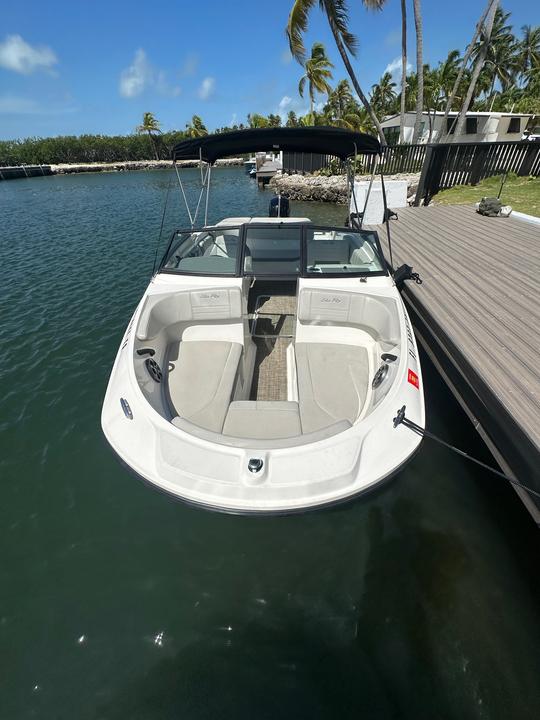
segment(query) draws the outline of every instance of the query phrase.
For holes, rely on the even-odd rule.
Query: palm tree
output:
[[[515,76],[518,68],[517,59],[517,46],[511,27],[507,23],[510,14],[503,12],[501,8],[497,8],[490,37],[486,39],[482,38],[477,44],[473,51],[473,58],[476,60],[486,45],[486,53],[484,65],[484,69],[490,78],[490,85],[486,97],[493,98],[495,84],[498,80],[503,91],[509,87]]]
[[[533,27],[529,25],[522,26],[523,37],[519,44],[519,51],[518,58],[524,75],[534,68],[540,70],[540,26]]]
[[[147,133],[151,143],[156,160],[159,160],[159,153],[158,155],[156,140],[154,134],[158,134],[161,133],[160,123],[159,123],[152,112],[145,112],[143,115],[143,121],[137,128],[137,133]]]
[[[336,87],[329,95],[328,101],[323,110],[325,124],[331,125],[355,131],[370,132],[372,130],[367,119],[367,114],[364,108],[361,108],[353,96],[347,79],[340,81]]]
[[[463,131],[466,118],[466,113],[471,104],[480,73],[484,66],[488,51],[492,31],[498,6],[498,0],[492,0],[480,37],[480,45],[471,75],[469,84],[457,121],[455,128],[455,141],[459,141],[459,138]]]
[[[470,58],[475,47],[476,42],[482,30],[485,21],[494,3],[497,4],[499,0],[488,0],[487,5],[482,14],[476,26],[472,39],[467,48],[461,64],[461,67],[456,78],[451,92],[446,103],[445,112],[442,123],[442,128],[446,128],[449,113],[453,106],[469,62]],[[442,131],[438,139],[443,137]]]
[[[437,106],[439,110],[439,103],[443,101],[447,101],[451,94],[457,77],[459,72],[461,60],[459,50],[456,49],[449,52],[447,57],[444,61],[440,63],[437,69],[439,90],[439,96]]]
[[[327,57],[323,43],[317,42],[312,45],[311,56],[304,64],[305,73],[300,80],[299,85],[299,95],[304,98],[304,92],[306,81],[308,84],[310,103],[310,113],[313,113],[314,106],[315,92],[323,93],[329,95],[332,89],[328,81],[332,78],[332,73],[330,69],[334,67]]]
[[[400,106],[400,127],[399,142],[401,145],[404,141],[405,120],[406,98],[407,72],[407,32],[406,9],[406,0],[401,0],[401,8],[402,30],[401,36],[402,48],[402,68],[401,83]]]
[[[324,109],[326,114],[333,120],[341,120],[352,104],[355,103],[348,81],[345,79],[338,82],[337,86],[332,91],[329,95],[327,104]]]
[[[381,78],[378,84],[372,86],[371,98],[371,103],[375,111],[382,117],[389,114],[392,110],[392,105],[396,99],[395,84],[390,73],[386,72]]]
[[[424,102],[423,97],[423,87],[424,83],[423,76],[423,29],[422,16],[420,4],[420,0],[413,0],[413,8],[415,25],[416,41],[416,61],[417,83],[416,114],[413,132],[412,142],[416,143],[420,134]]]
[[[379,121],[370,104],[368,99],[362,90],[352,67],[349,52],[352,56],[356,56],[357,42],[356,37],[348,29],[348,11],[347,0],[318,0],[319,7],[326,15],[336,45],[356,93],[369,114],[371,120],[377,131],[381,143],[385,145],[385,139]],[[315,4],[317,0],[293,0],[293,6],[290,13],[286,30],[292,56],[303,65],[305,58],[305,49],[302,37],[307,30],[309,13]],[[385,0],[363,0],[364,5],[371,9],[378,10],[382,8]]]
[[[248,123],[250,128],[264,128],[269,126],[268,118],[262,115],[255,113],[247,115]]]
[[[298,127],[300,123],[296,114],[294,111],[289,111],[287,115],[286,126],[287,127]]]
[[[187,137],[195,139],[202,137],[208,134],[207,128],[205,126],[200,116],[194,115],[193,114],[192,119],[190,124],[186,124],[186,133]]]

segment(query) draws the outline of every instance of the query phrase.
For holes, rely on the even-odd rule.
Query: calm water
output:
[[[285,518],[240,518],[187,508],[137,481],[116,463],[100,431],[100,408],[110,370],[122,333],[149,278],[169,174],[157,172],[41,178],[0,183],[2,294],[0,301],[0,469],[2,484],[0,555],[0,717],[4,719],[190,719],[361,718],[427,720],[483,718],[513,720],[539,718],[540,700],[539,534],[511,488],[429,442],[393,483],[380,492],[336,510]],[[483,447],[432,368],[424,361],[428,422],[433,431],[479,455]],[[215,171],[211,219],[265,211],[270,198],[236,168]],[[293,204],[293,214],[341,223],[343,208]],[[174,186],[165,228],[186,224]]]

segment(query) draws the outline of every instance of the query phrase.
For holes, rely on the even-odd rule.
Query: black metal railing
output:
[[[405,145],[385,146],[382,151],[381,164],[379,170],[388,175],[392,174],[420,172],[425,157],[426,145],[416,144],[414,145]],[[345,172],[345,165],[331,155],[311,153],[297,153],[283,152],[283,172],[289,174],[302,174],[311,173],[329,168],[338,173]],[[376,156],[359,154],[357,158],[357,172],[372,173]]]
[[[416,195],[415,205],[428,205],[433,196],[441,190],[448,189],[456,185],[475,185],[485,178],[505,173],[515,173],[520,176],[540,176],[540,143],[527,141],[502,141],[496,142],[437,144],[426,146],[426,154]]]

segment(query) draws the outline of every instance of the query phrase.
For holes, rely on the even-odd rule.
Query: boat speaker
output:
[[[388,366],[385,362],[385,364],[381,365],[375,374],[372,383],[372,388],[376,388],[380,386],[386,377],[388,373]]]
[[[160,367],[156,361],[152,358],[147,358],[145,362],[146,367],[150,375],[155,382],[160,383],[162,379],[162,372]]]

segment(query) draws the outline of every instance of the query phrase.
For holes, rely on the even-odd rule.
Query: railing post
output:
[[[472,185],[476,185],[482,178],[482,173],[484,169],[490,145],[486,143],[479,143],[475,145],[474,156],[471,166],[470,183]]]
[[[421,201],[426,193],[428,177],[430,173],[430,168],[434,154],[434,146],[427,146],[418,186],[415,196],[414,206],[419,206]]]
[[[524,157],[517,173],[519,177],[520,176],[526,176],[530,174],[535,160],[537,156],[540,152],[540,143],[528,142],[526,148]]]

